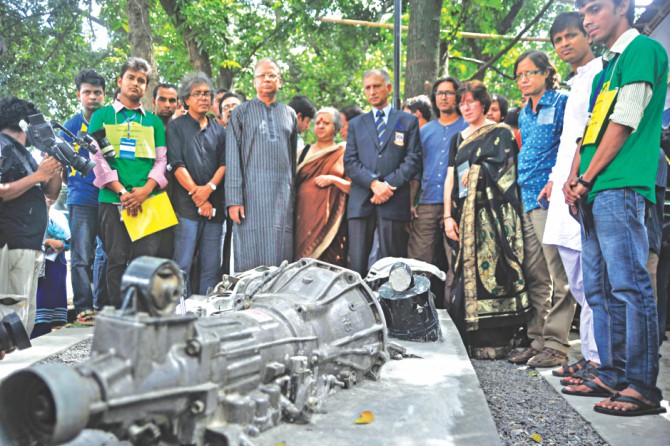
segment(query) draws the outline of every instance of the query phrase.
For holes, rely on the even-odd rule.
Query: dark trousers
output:
[[[378,232],[380,248],[380,258],[391,257],[407,257],[408,233],[406,229],[406,222],[386,219],[379,216],[379,210],[371,216],[366,218],[352,218],[348,220],[349,252],[348,260],[349,268],[357,272],[363,277],[367,276],[368,266],[368,257],[372,248],[375,228]]]
[[[120,219],[120,214],[117,205],[105,203],[101,203],[99,208],[100,230],[100,235],[107,253],[107,278],[108,302],[98,302],[99,307],[110,305],[120,308],[123,300],[120,289],[122,276],[128,264],[134,259],[141,256],[157,256],[160,247],[161,237],[161,231],[142,238],[134,242],[131,241],[124,224]]]

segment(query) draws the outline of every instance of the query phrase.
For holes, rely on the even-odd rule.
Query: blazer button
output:
[[[382,158],[382,154],[380,154],[379,153],[378,158]]]

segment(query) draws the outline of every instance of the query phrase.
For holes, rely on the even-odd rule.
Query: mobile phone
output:
[[[547,200],[546,196],[542,196],[541,198],[537,200],[538,205],[543,209],[548,209],[549,205],[549,200]]]

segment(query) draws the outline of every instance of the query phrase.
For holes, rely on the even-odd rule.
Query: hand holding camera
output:
[[[62,164],[55,158],[49,155],[46,155],[40,164],[36,173],[39,175],[38,180],[41,182],[45,182],[52,178],[52,177],[56,175],[60,175],[62,170]]]

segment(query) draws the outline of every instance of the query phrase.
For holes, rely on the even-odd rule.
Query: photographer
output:
[[[26,148],[27,135],[19,125],[20,121],[39,112],[32,103],[10,96],[0,99],[0,299],[4,300],[0,307],[0,316],[14,310],[19,314],[27,332],[31,333],[35,319],[37,282],[43,258],[42,251],[42,244],[48,219],[45,195],[53,200],[58,197],[61,185],[61,164],[52,157],[46,156],[38,166]],[[4,356],[4,352],[0,352],[0,357]]]

